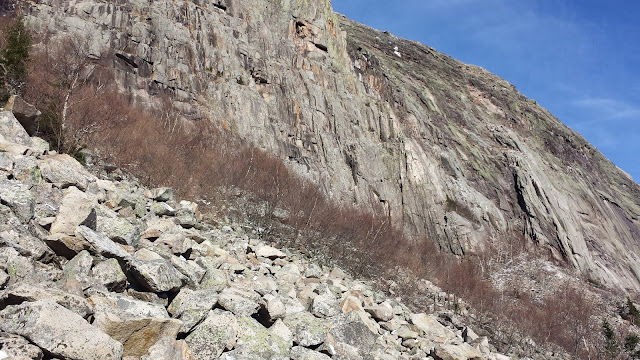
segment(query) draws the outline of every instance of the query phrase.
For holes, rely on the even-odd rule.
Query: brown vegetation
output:
[[[24,96],[39,107],[43,113],[40,131],[58,151],[75,152],[83,146],[90,146],[109,161],[113,161],[151,184],[173,186],[183,197],[198,197],[218,205],[231,200],[239,193],[250,197],[253,204],[264,204],[261,211],[254,209],[254,221],[267,226],[278,223],[289,229],[288,244],[329,256],[354,273],[375,279],[386,278],[403,285],[404,295],[422,306],[424,301],[417,285],[422,278],[430,279],[444,290],[461,298],[481,313],[478,322],[505,343],[505,349],[515,341],[515,334],[527,335],[540,343],[554,343],[576,357],[597,358],[597,344],[601,343],[600,327],[595,310],[582,292],[568,285],[542,300],[530,298],[526,292],[516,289],[511,293],[500,292],[489,282],[487,264],[490,255],[464,260],[442,253],[430,239],[408,239],[392,225],[389,217],[341,204],[328,199],[316,185],[291,172],[282,161],[233,136],[228,130],[218,128],[207,122],[184,122],[172,107],[169,96],[160,96],[154,100],[159,111],[132,107],[130,99],[119,92],[100,64],[100,59],[89,61],[86,39],[66,38],[51,42],[44,42],[34,49]],[[451,203],[459,209],[464,205]]]

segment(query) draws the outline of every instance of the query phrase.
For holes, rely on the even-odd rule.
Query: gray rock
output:
[[[0,140],[17,144],[29,147],[32,145],[31,140],[28,133],[16,118],[12,112],[8,111],[2,111],[0,114]]]
[[[104,234],[114,241],[121,244],[135,246],[140,235],[140,228],[124,218],[113,216],[114,217],[104,216],[98,216],[97,219],[96,231]]]
[[[252,290],[247,290],[234,287],[232,288],[225,288],[219,295],[218,302],[221,307],[231,312],[235,315],[240,317],[253,315],[257,312],[260,306],[260,296]]]
[[[77,255],[68,262],[63,268],[64,279],[73,279],[81,283],[88,283],[91,269],[93,265],[93,258],[88,251],[84,250]]]
[[[185,339],[191,350],[196,360],[207,360],[219,357],[225,349],[230,350],[235,346],[240,328],[237,319],[231,313],[217,309],[209,312],[207,318],[194,329]]]
[[[176,214],[176,210],[168,204],[167,204],[163,202],[154,202],[150,207],[150,211],[153,213],[157,216],[173,216]]]
[[[319,265],[313,264],[309,264],[306,269],[303,275],[307,278],[320,278],[322,275],[322,270]]]
[[[64,292],[64,291],[52,288],[46,288],[39,286],[21,283],[10,286],[0,293],[0,310],[12,305],[18,305],[27,302],[33,302],[41,300],[48,300],[66,308],[82,317],[85,317],[93,313],[93,309],[89,302],[80,296]]]
[[[290,355],[292,360],[329,360],[332,358],[327,355],[307,348],[299,346],[296,346],[291,349],[291,353]]]
[[[129,253],[128,253],[120,246],[103,234],[97,233],[88,227],[80,224],[76,229],[75,233],[76,237],[82,239],[90,244],[90,252],[95,255],[107,258],[114,258],[122,261],[131,257]]]
[[[263,245],[265,246],[261,246],[255,251],[256,255],[256,256],[261,257],[268,258],[272,260],[279,258],[285,258],[286,254],[279,250],[270,246]]]
[[[410,318],[412,323],[419,329],[424,333],[424,337],[429,340],[437,342],[442,343],[449,339],[455,338],[456,334],[451,331],[441,324],[435,319],[430,316],[423,313],[418,314],[411,314]]]
[[[46,300],[24,303],[20,305],[10,306],[0,312],[2,320],[0,327],[3,331],[13,333],[25,337],[31,342],[55,356],[74,359],[101,360],[111,359],[118,360],[122,358],[123,346],[100,330],[86,322],[81,316],[53,302]]]
[[[169,315],[165,307],[161,305],[140,300],[121,294],[120,294],[98,292],[94,294],[91,294],[88,300],[96,309],[100,309],[121,316],[125,316],[133,318],[169,318]]]
[[[118,262],[116,259],[107,259],[95,265],[92,270],[92,278],[100,284],[104,285],[109,291],[116,292],[122,292],[126,289],[127,279]]]
[[[104,307],[98,307],[95,312],[93,325],[122,344],[123,344],[123,356],[144,356],[154,344],[162,338],[167,337],[175,339],[182,324],[179,320],[167,318],[135,317],[121,313],[117,314]]]
[[[39,360],[43,359],[44,355],[41,349],[31,343],[22,336],[0,332],[0,344],[2,344],[0,355],[0,359],[3,359],[2,352],[11,360]]]
[[[91,244],[84,239],[62,233],[56,233],[48,236],[43,240],[55,254],[68,259],[71,259],[82,251],[91,249]]]
[[[186,260],[180,256],[171,256],[169,260],[174,267],[187,278],[187,285],[196,288],[203,278],[205,274],[205,270],[201,268],[198,264],[193,261]]]
[[[185,228],[192,228],[197,224],[197,220],[195,214],[191,210],[182,208],[177,211],[174,219],[175,223]]]
[[[324,318],[331,317],[337,315],[340,311],[339,303],[337,299],[333,294],[329,292],[317,296],[313,298],[311,305],[311,311],[315,316]]]
[[[140,359],[143,360],[155,360],[159,359],[168,360],[196,360],[188,345],[185,340],[176,340],[170,337],[165,337],[156,342],[149,350],[147,354]]]
[[[4,270],[0,270],[0,289],[4,289],[5,285],[7,284],[9,280],[9,276]]]
[[[311,314],[307,312],[301,312],[288,315],[283,319],[284,324],[292,331],[294,342],[300,346],[308,347],[320,345],[324,342],[328,332],[328,327],[324,322],[316,318]]]
[[[157,188],[151,189],[145,191],[145,196],[155,201],[166,202],[173,201],[174,193],[172,189],[166,187]]]
[[[350,357],[356,357],[365,355],[369,353],[373,350],[373,346],[376,342],[378,335],[373,333],[362,320],[354,310],[341,316],[333,321],[327,340],[324,345],[324,348],[329,349],[332,355],[340,355]]]
[[[68,235],[72,235],[76,232],[76,227],[80,225],[84,225],[92,230],[96,230],[96,213],[94,208],[97,204],[97,200],[74,187],[70,187],[65,194],[55,219],[51,226],[50,230],[51,234],[62,233]]]
[[[89,173],[77,160],[66,154],[45,155],[37,162],[44,179],[60,188],[66,188],[72,186],[76,187],[82,191],[86,190],[90,182],[96,182],[96,177]]]
[[[186,281],[185,277],[168,261],[164,259],[160,259],[148,261],[142,261],[136,259],[128,262],[127,267],[127,273],[130,274],[134,281],[144,289],[153,292],[173,292],[178,290]]]
[[[193,290],[186,288],[182,288],[178,294],[171,303],[167,309],[172,316],[179,319],[183,322],[180,333],[188,333],[209,314],[210,310],[215,306],[218,300],[218,292],[209,289]]]
[[[12,95],[4,106],[5,110],[11,111],[19,123],[30,136],[35,134],[37,127],[36,118],[40,116],[41,112],[34,106],[24,101],[23,97],[16,95]]]
[[[35,197],[30,190],[30,186],[16,181],[8,180],[2,180],[0,183],[0,201],[13,210],[13,211],[22,221],[27,222],[33,217],[35,205]]]
[[[238,319],[238,325],[239,329],[236,350],[237,354],[245,354],[257,357],[263,359],[289,359],[289,355],[291,347],[285,340],[274,334],[264,327],[254,319],[250,317],[242,317]]]
[[[36,158],[32,156],[14,156],[13,159],[13,179],[24,182],[28,184],[35,184],[41,180],[41,175]]]
[[[447,360],[481,360],[485,358],[482,353],[465,343],[457,345],[453,344],[444,344],[436,346],[434,354],[438,359]]]
[[[369,307],[365,307],[365,311],[372,315],[375,320],[384,322],[389,321],[394,317],[393,307],[387,302],[383,302],[382,304],[375,306]]]
[[[178,233],[174,234],[168,234],[166,233],[161,235],[154,243],[157,246],[175,255],[184,255],[187,257],[190,252],[191,252],[194,242],[183,235]]]

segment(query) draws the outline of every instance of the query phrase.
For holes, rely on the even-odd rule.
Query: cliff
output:
[[[136,102],[153,107],[159,94],[171,94],[187,121],[207,119],[286,160],[291,168],[320,184],[329,196],[353,204],[372,208],[381,206],[409,235],[435,240],[440,247],[459,255],[525,243],[530,251],[548,255],[575,268],[592,280],[623,289],[640,290],[640,219],[640,188],[585,140],[507,82],[479,68],[459,62],[429,47],[357,24],[333,12],[329,1],[282,0],[150,1],[81,1],[19,1],[27,23],[40,34],[87,36],[95,61],[112,69],[120,86],[136,95]]]

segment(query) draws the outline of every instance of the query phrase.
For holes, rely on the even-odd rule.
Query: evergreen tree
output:
[[[0,61],[2,74],[4,78],[4,87],[11,93],[16,93],[22,86],[27,74],[27,63],[29,59],[29,52],[32,41],[30,33],[25,27],[21,19],[17,19],[6,27],[3,31],[5,45],[0,51]]]

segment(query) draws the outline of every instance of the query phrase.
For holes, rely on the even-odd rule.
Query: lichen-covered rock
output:
[[[341,315],[339,319],[333,320],[324,348],[329,350],[331,355],[339,355],[349,357],[359,357],[368,354],[373,350],[373,346],[376,342],[378,335],[372,332],[362,320],[355,311],[352,311]]]
[[[106,258],[114,258],[120,260],[129,259],[131,256],[120,246],[103,234],[97,233],[88,227],[83,225],[81,225],[76,227],[75,232],[76,237],[80,238],[90,244],[90,248],[89,251],[95,255],[102,256]]]
[[[292,360],[329,360],[332,358],[327,355],[323,353],[319,352],[304,347],[298,346],[294,346],[291,350],[290,356]]]
[[[99,292],[91,295],[87,300],[98,310],[106,311],[120,315],[124,314],[128,317],[137,318],[161,318],[159,319],[169,318],[169,315],[164,306],[149,302],[136,299],[125,295],[119,294]]]
[[[116,259],[108,259],[98,263],[92,268],[92,276],[94,280],[103,285],[110,291],[115,292],[122,292],[126,289],[127,279],[118,262]]]
[[[76,187],[82,191],[86,190],[90,182],[96,182],[96,177],[88,172],[77,160],[66,154],[55,154],[43,156],[37,163],[44,179],[60,188],[66,188],[72,186]]]
[[[31,146],[32,144],[29,135],[22,125],[21,125],[12,112],[8,111],[2,111],[0,114],[0,140],[17,144],[25,146]]]
[[[34,216],[35,200],[35,195],[30,191],[31,186],[17,181],[7,180],[2,180],[0,183],[0,201],[10,207],[20,219],[26,222],[30,220]]]
[[[31,343],[23,337],[21,336],[0,332],[0,344],[2,344],[0,355],[0,359],[5,359],[2,354],[4,351],[4,356],[8,357],[8,360],[39,360],[43,359],[44,355],[41,349]]]
[[[120,360],[123,352],[122,344],[88,323],[79,315],[53,302],[46,300],[41,300],[34,302],[27,302],[20,305],[10,306],[0,312],[1,323],[0,328],[3,331],[23,336],[36,345],[57,357],[74,359],[99,360]]]
[[[238,345],[236,348],[236,354],[245,354],[253,356],[257,356],[263,359],[289,359],[289,355],[291,347],[286,341],[271,332],[251,317],[243,317],[238,319],[238,325],[239,329],[238,338]]]
[[[228,312],[217,309],[209,312],[207,318],[194,329],[185,339],[191,350],[196,360],[207,360],[219,357],[225,349],[231,350],[235,346],[238,336],[240,330],[238,322],[234,315]]]
[[[231,312],[235,315],[241,317],[246,316],[250,316],[256,313],[260,306],[260,301],[261,299],[259,295],[253,291],[234,287],[235,288],[225,288],[220,294],[218,301],[221,307]]]
[[[92,307],[84,297],[68,293],[58,289],[20,283],[12,285],[0,293],[0,310],[10,305],[18,305],[27,302],[32,302],[40,300],[48,300],[56,303],[66,308],[83,317],[93,313]]]
[[[210,289],[193,290],[188,288],[182,288],[178,294],[173,300],[167,309],[172,316],[181,320],[183,324],[180,330],[181,333],[188,333],[193,327],[199,323],[208,315],[210,310],[215,306],[218,300],[218,292]]]
[[[63,268],[63,275],[65,279],[73,279],[79,282],[84,283],[89,283],[89,278],[90,272],[93,265],[93,257],[86,250],[81,252],[69,261]]]
[[[135,245],[140,235],[140,228],[132,223],[127,219],[119,217],[115,215],[109,216],[97,216],[96,225],[96,231],[104,234],[114,241],[126,245]]]
[[[322,344],[324,341],[328,332],[327,324],[316,318],[311,314],[307,312],[299,312],[299,313],[288,315],[283,319],[283,323],[292,331],[295,344],[306,347],[316,346]]]
[[[153,292],[173,292],[178,290],[186,281],[185,277],[168,261],[164,259],[160,259],[145,261],[135,259],[128,262],[127,267],[127,272],[138,285],[147,290]]]

